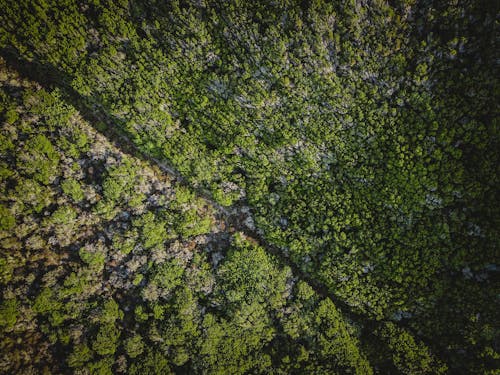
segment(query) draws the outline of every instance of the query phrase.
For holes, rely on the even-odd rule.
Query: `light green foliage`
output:
[[[151,283],[155,285],[161,289],[163,296],[167,297],[173,292],[175,288],[182,284],[182,277],[184,273],[184,269],[176,260],[165,262],[155,268],[153,275],[151,279]]]
[[[128,202],[133,207],[140,205],[145,196],[136,189],[138,180],[137,173],[138,173],[137,166],[133,165],[131,160],[128,158],[124,158],[119,165],[108,168],[108,174],[102,184],[104,197],[110,202],[118,203],[123,202]]]
[[[93,358],[93,353],[91,349],[85,344],[81,344],[79,345],[75,345],[72,353],[68,357],[68,365],[73,368],[77,367],[81,367],[87,362]]]
[[[120,320],[124,318],[124,314],[119,308],[119,306],[115,300],[111,299],[104,303],[103,311],[102,311],[100,319],[101,323],[106,323],[110,324],[115,322],[116,320]]]
[[[0,305],[0,326],[5,330],[9,330],[13,328],[17,320],[18,310],[19,305],[15,298],[3,301]]]
[[[24,149],[25,151],[20,157],[18,167],[27,174],[31,176],[36,180],[44,184],[48,184],[53,181],[58,173],[59,156],[56,152],[51,143],[44,135],[37,135],[26,142]]]
[[[59,243],[64,245],[70,243],[73,237],[74,232],[77,227],[77,211],[73,207],[68,205],[64,205],[59,207],[54,211],[50,217],[44,220],[44,224],[50,227],[52,227],[59,242]]]
[[[0,281],[3,285],[4,284],[8,283],[12,278],[14,270],[19,264],[12,257],[3,255],[5,256],[0,256]]]
[[[40,314],[48,316],[50,324],[56,327],[61,325],[64,321],[66,317],[64,313],[64,305],[58,299],[56,294],[49,288],[45,288],[36,298],[32,307],[34,312]]]
[[[290,367],[304,370],[309,368],[308,363],[315,363],[317,369],[321,368],[325,372],[335,371],[340,372],[349,371],[346,369],[353,369],[355,373],[372,374],[373,370],[369,362],[360,348],[360,343],[353,328],[340,313],[330,299],[319,300],[310,286],[303,282],[299,282],[296,286],[296,298],[291,306],[290,311],[283,319],[284,332],[293,338],[308,343],[309,350],[297,346],[289,348],[293,354],[298,352],[305,359],[294,364]]]
[[[129,232],[126,237],[123,237],[117,234],[113,237],[113,248],[120,251],[125,254],[129,254],[134,248],[136,244],[136,240],[137,234],[134,232]]]
[[[52,214],[49,220],[50,224],[55,225],[71,225],[74,220],[75,220],[77,215],[75,210],[70,206],[61,206]]]
[[[58,302],[54,300],[54,296],[52,291],[47,288],[42,291],[37,297],[33,306],[34,311],[41,314],[49,312],[53,310],[57,310],[61,306]]]
[[[60,292],[61,297],[80,296],[85,296],[86,292],[89,287],[91,276],[95,274],[95,270],[86,268],[80,268],[77,272],[73,272],[68,275],[64,280],[63,284],[64,288]]]
[[[171,348],[172,352],[171,362],[179,367],[187,362],[192,354],[192,345],[196,342],[196,338],[200,335],[198,324],[200,319],[197,307],[197,302],[191,291],[185,287],[180,287],[175,294],[173,306],[173,310],[175,313],[168,317],[166,315],[160,331],[164,340],[165,345]]]
[[[9,124],[13,124],[18,120],[19,116],[19,115],[15,109],[9,109],[5,114],[5,121]]]
[[[67,131],[68,131],[68,141],[70,145],[74,145],[78,150],[83,151],[88,151],[89,147],[89,140],[87,134],[80,128],[79,127],[72,124],[74,126],[70,126]]]
[[[144,306],[140,305],[135,308],[135,319],[140,322],[143,322],[148,320],[149,316],[144,310]]]
[[[143,274],[138,274],[134,277],[133,284],[133,285],[138,286],[142,281],[144,277]]]
[[[275,333],[275,329],[272,324],[272,311],[284,305],[286,300],[285,285],[289,270],[276,267],[275,263],[260,247],[250,244],[240,235],[235,235],[233,247],[217,272],[217,291],[224,313],[220,318],[210,314],[205,315],[203,322],[203,328],[204,334],[201,345],[201,354],[211,373],[220,374],[227,372],[242,374],[249,371],[264,372],[270,368],[271,362],[269,355],[263,353],[263,348],[272,340]]]
[[[247,307],[239,315],[239,319],[233,322],[223,321],[218,321],[210,314],[206,314],[203,324],[205,335],[200,354],[206,358],[205,362],[211,368],[210,373],[217,374],[222,374],[228,371],[235,374],[242,374],[247,372],[251,369],[258,371],[263,371],[270,366],[270,360],[269,356],[262,353],[255,352],[272,338],[272,330],[269,326],[268,318],[262,315],[262,311],[256,310],[257,305]],[[255,324],[254,328],[250,330],[251,324]]]
[[[96,204],[94,212],[98,215],[102,217],[106,220],[110,220],[114,218],[118,212],[118,208],[114,202],[112,201],[101,200]]]
[[[15,218],[11,211],[6,207],[4,205],[0,205],[0,230],[6,231],[12,229],[16,223]]]
[[[148,212],[135,220],[134,219],[133,225],[139,229],[140,229],[141,235],[145,248],[151,248],[162,244],[171,237],[171,236],[167,230],[167,223],[160,218],[155,216],[152,212]]]
[[[1,152],[5,152],[11,150],[13,150],[15,147],[13,141],[7,136],[3,134],[0,134],[0,150]],[[5,168],[5,164],[3,164],[3,168]]]
[[[118,344],[118,340],[120,336],[120,330],[113,324],[108,323],[100,326],[96,337],[92,344],[92,349],[97,353],[104,356],[107,355],[113,355],[117,348]]]
[[[275,267],[272,260],[261,247],[253,246],[240,235],[236,235],[234,243],[234,249],[230,251],[226,260],[222,266],[218,269],[218,277],[220,281],[219,287],[221,292],[229,306],[234,303],[238,304],[245,301],[249,303],[254,302],[265,303],[274,309],[278,308],[283,304],[286,297],[286,282],[289,271],[286,269],[280,270]]]
[[[175,196],[175,202],[180,205],[187,204],[194,201],[195,199],[193,192],[186,188],[182,186],[180,186],[176,189]]]
[[[68,180],[64,180],[61,184],[61,187],[64,193],[71,197],[75,202],[79,202],[80,201],[84,198],[84,194],[80,184],[79,184],[77,180],[73,179],[66,179]]]
[[[140,335],[136,335],[129,339],[125,342],[125,349],[127,353],[131,358],[135,358],[143,353],[144,349],[144,343]]]
[[[201,217],[196,208],[192,208],[183,212],[178,217],[178,222],[176,226],[176,232],[180,234],[183,237],[191,237],[210,232],[212,224],[210,217]]]
[[[164,355],[150,348],[147,353],[147,354],[143,360],[132,363],[129,373],[133,375],[140,375],[145,373],[155,375],[166,375],[173,374]]]
[[[28,179],[24,180],[20,180],[20,183],[16,187],[15,194],[19,203],[19,209],[27,213],[28,213],[32,210],[39,213],[46,207],[51,203],[52,199],[51,195],[51,191],[46,187],[33,180]]]
[[[102,375],[113,375],[113,371],[112,367],[114,363],[114,360],[112,356],[107,356],[102,359],[89,363],[87,366],[91,373],[91,374]]]
[[[416,342],[414,338],[406,331],[397,327],[392,323],[386,323],[380,333],[381,337],[387,341],[393,357],[394,364],[401,373],[406,374],[443,374],[447,372],[447,367],[434,359],[425,346],[421,343]]]
[[[83,262],[89,265],[89,267],[98,272],[102,271],[104,267],[106,256],[105,248],[98,246],[92,247],[93,248],[84,247],[79,250],[79,255]]]

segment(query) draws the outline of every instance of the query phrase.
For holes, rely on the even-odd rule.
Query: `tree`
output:
[[[58,154],[47,137],[41,134],[32,138],[27,141],[24,150],[25,150],[19,157],[18,167],[27,174],[33,176],[34,179],[46,185],[52,182],[58,173],[58,167],[60,158]]]
[[[127,353],[131,358],[135,358],[142,354],[144,350],[144,343],[141,336],[139,335],[135,335],[127,340],[125,343],[125,349]]]
[[[19,305],[16,299],[9,299],[3,301],[0,305],[0,325],[3,329],[8,331],[13,328],[17,321],[18,311]]]
[[[0,230],[5,231],[7,231],[11,229],[15,226],[16,220],[15,222],[15,217],[9,209],[3,205],[0,205]]]
[[[92,344],[92,349],[97,353],[103,356],[109,355],[113,355],[117,349],[118,344],[118,340],[120,336],[120,331],[114,324],[108,323],[100,326],[98,333],[95,339]]]
[[[84,198],[84,194],[79,183],[74,179],[70,178],[65,180],[61,183],[61,187],[64,193],[71,197],[75,202],[79,202]]]

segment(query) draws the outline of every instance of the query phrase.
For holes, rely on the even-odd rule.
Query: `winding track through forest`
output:
[[[110,143],[123,152],[140,159],[152,166],[156,166],[163,172],[171,176],[178,183],[191,189],[215,209],[217,217],[224,222],[228,231],[239,232],[274,256],[283,265],[287,266],[291,269],[294,276],[310,285],[319,296],[330,299],[340,311],[347,320],[360,326],[364,335],[371,335],[379,325],[389,321],[401,326],[423,341],[421,336],[416,333],[404,320],[398,321],[387,319],[376,320],[358,312],[353,307],[337,297],[324,285],[303,272],[297,264],[290,259],[282,249],[268,242],[260,231],[249,227],[247,223],[252,216],[251,210],[244,201],[240,201],[230,207],[223,206],[215,201],[209,191],[200,187],[193,186],[166,160],[161,160],[147,155],[114,125],[122,121],[107,113],[101,105],[81,95],[71,87],[71,77],[53,66],[33,61],[28,61],[22,58],[13,49],[3,48],[0,53],[10,68],[18,72],[20,76],[36,82],[49,91],[58,88],[66,101],[73,106],[88,123],[107,138]],[[104,127],[97,125],[104,123]]]

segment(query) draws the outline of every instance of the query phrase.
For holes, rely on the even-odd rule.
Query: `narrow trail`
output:
[[[250,228],[246,223],[252,216],[251,210],[244,203],[240,202],[230,207],[223,206],[214,200],[210,192],[203,188],[194,186],[171,165],[165,160],[161,160],[147,155],[124,134],[117,125],[124,122],[110,115],[106,111],[99,103],[91,102],[73,89],[70,84],[72,78],[55,67],[37,62],[31,62],[19,57],[16,51],[9,49],[0,49],[0,54],[4,59],[8,67],[18,72],[20,76],[36,82],[46,89],[51,90],[58,88],[66,99],[94,129],[105,136],[111,144],[122,151],[148,163],[152,168],[156,167],[173,178],[175,182],[189,188],[213,207],[217,214],[218,218],[225,222],[227,230],[241,232],[250,240],[263,248],[283,265],[289,267],[295,277],[309,284],[316,293],[323,298],[329,298],[348,321],[359,325],[362,329],[364,335],[371,335],[374,330],[385,322],[392,322],[406,329],[421,340],[426,341],[403,321],[395,321],[388,319],[377,320],[365,314],[360,313],[353,307],[333,294],[327,287],[304,272],[300,268],[282,249],[268,242],[260,231]],[[104,127],[96,124],[104,124]]]

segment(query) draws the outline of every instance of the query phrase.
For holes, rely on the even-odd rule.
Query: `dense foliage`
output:
[[[43,1],[7,0],[0,16],[0,46],[7,62],[15,69],[28,65],[35,83],[21,80],[4,66],[2,73],[1,179],[2,183],[0,273],[4,287],[0,316],[4,372],[78,368],[83,373],[131,372],[264,373],[494,373],[498,366],[498,251],[500,247],[500,180],[497,60],[498,5],[488,1],[310,1],[251,2],[247,1]],[[272,256],[249,236],[234,232],[198,193],[204,191],[221,205],[247,210],[247,227],[280,252]],[[126,155],[94,129],[130,141],[143,156],[175,168],[188,184],[182,184],[135,155]],[[341,311],[328,296],[345,303]],[[90,127],[75,108],[89,116]]]
[[[109,374],[113,372],[165,374],[175,370],[226,374],[253,371],[262,372],[273,366],[283,374],[306,369],[347,370],[370,373],[371,368],[359,346],[354,327],[346,321],[329,300],[320,297],[305,283],[295,279],[288,268],[281,266],[261,248],[239,233],[223,232],[223,223],[214,216],[212,208],[187,189],[134,157],[124,154],[89,127],[74,109],[61,100],[58,92],[49,93],[10,74],[3,68],[2,108],[16,111],[15,121],[5,122],[2,129],[3,145],[2,171],[3,175],[1,281],[3,287],[0,321],[2,336],[0,370],[6,373],[69,372]],[[315,326],[321,324],[332,329],[325,332]],[[301,353],[301,361],[293,362],[296,353]],[[276,341],[287,347],[277,351]],[[27,165],[40,166],[35,171]]]

